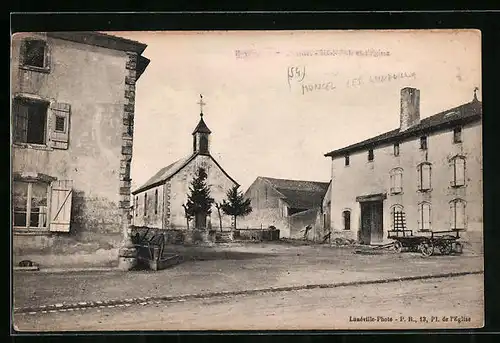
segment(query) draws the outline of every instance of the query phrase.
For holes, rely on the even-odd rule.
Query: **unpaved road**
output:
[[[483,256],[433,256],[429,258],[422,258],[420,254],[408,253],[398,254],[387,252],[375,255],[367,255],[355,254],[351,248],[326,248],[319,246],[294,246],[286,244],[273,244],[267,243],[229,246],[224,248],[187,248],[178,252],[186,257],[186,261],[174,267],[156,272],[143,271],[127,272],[74,272],[62,273],[20,272],[14,273],[13,282],[14,307],[18,308],[57,304],[143,297],[166,296],[240,290],[359,281],[431,274],[451,273],[483,270]]]
[[[89,309],[70,312],[38,314],[20,314],[15,316],[14,321],[18,331],[60,331],[145,330],[245,330],[354,329],[381,329],[458,328],[475,328],[483,326],[483,274],[448,278],[343,287],[328,289],[321,289],[203,299],[172,303],[162,303],[139,305],[121,308]],[[349,317],[373,317],[374,321],[352,322]],[[392,321],[377,321],[378,315]]]

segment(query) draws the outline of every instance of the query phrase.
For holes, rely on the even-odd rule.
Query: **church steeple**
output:
[[[200,106],[200,119],[195,129],[192,134],[193,136],[193,153],[197,153],[209,155],[209,137],[211,133],[210,129],[207,126],[203,119],[203,106],[207,104],[203,102],[203,97],[200,93],[200,100],[198,103]]]

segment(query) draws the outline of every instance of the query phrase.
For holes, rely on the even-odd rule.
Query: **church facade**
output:
[[[195,178],[200,168],[204,169],[207,175],[206,182],[209,186],[214,203],[219,203],[226,198],[226,192],[238,183],[228,175],[210,153],[210,138],[211,132],[203,119],[203,112],[201,112],[199,122],[192,134],[193,138],[193,150],[192,154],[173,163],[161,169],[144,184],[132,192],[133,200],[132,222],[134,226],[138,226],[159,229],[187,229],[188,225],[183,205],[186,204],[191,181]],[[206,226],[200,229],[218,228],[222,219],[222,226],[228,229],[231,225],[231,217],[222,214],[220,219],[217,209],[213,205],[211,214],[207,216]],[[193,229],[194,221],[189,223],[189,227]]]

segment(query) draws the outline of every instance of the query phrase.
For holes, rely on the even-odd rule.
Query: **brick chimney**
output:
[[[404,131],[420,123],[420,90],[415,88],[407,87],[401,90],[401,101],[400,124],[400,131]]]

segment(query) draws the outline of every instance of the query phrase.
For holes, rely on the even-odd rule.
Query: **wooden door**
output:
[[[361,244],[370,244],[371,238],[371,232],[372,210],[372,206],[367,202],[362,202],[361,204],[360,202],[361,210],[361,229],[359,235],[359,240]]]
[[[369,202],[361,202],[361,219],[360,242],[362,244],[369,244],[382,242],[383,238],[383,201],[371,201]]]
[[[383,241],[383,205],[382,201],[372,202],[372,209],[371,238],[371,243],[379,243]]]

